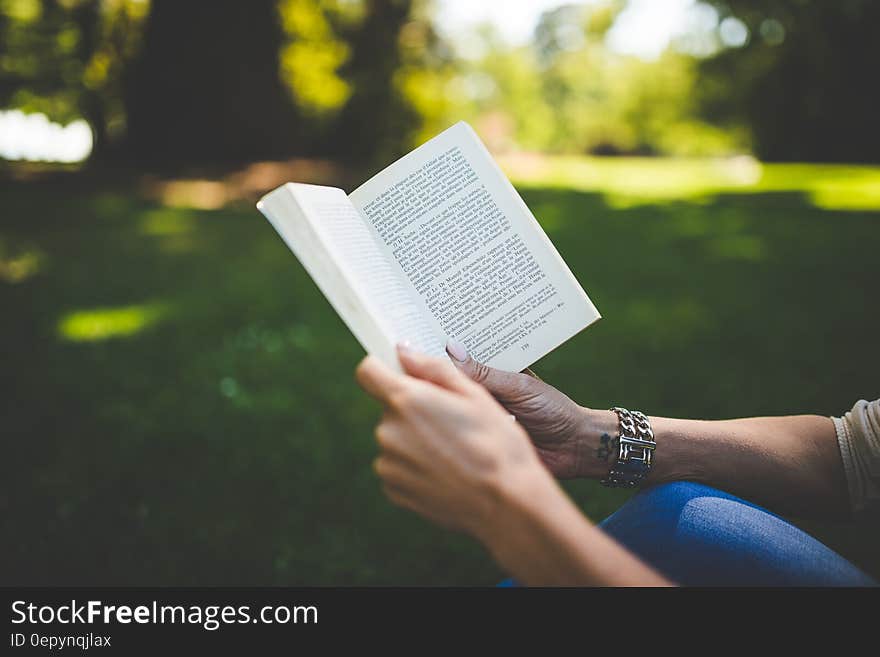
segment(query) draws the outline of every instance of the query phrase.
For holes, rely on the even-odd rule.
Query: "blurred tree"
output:
[[[366,14],[358,30],[348,34],[352,55],[342,68],[342,74],[352,85],[352,93],[339,117],[337,131],[336,153],[358,161],[386,163],[388,158],[401,154],[419,123],[419,116],[415,109],[401,93],[394,80],[395,74],[403,64],[401,37],[405,29],[415,30],[419,24],[413,21],[413,0],[366,0]]]
[[[405,150],[430,126],[438,126],[444,105],[427,98],[442,91],[451,58],[430,24],[427,0],[191,0],[0,0],[0,106],[43,112],[60,123],[84,116],[93,128],[96,146],[92,161],[111,159],[137,167],[167,170],[209,166],[226,167],[250,160],[320,154],[360,161],[386,159]]]
[[[127,155],[147,167],[180,168],[197,165],[227,165],[259,158],[283,157],[303,150],[296,141],[305,134],[281,81],[278,54],[284,40],[276,8],[276,0],[203,0],[199,1],[153,0],[139,55],[126,73],[124,98],[127,118]]]
[[[137,51],[140,27],[150,4],[145,0],[0,0],[0,106],[9,106],[32,112],[41,112],[62,123],[82,116],[90,123],[94,136],[93,156],[97,161],[109,152],[114,137],[120,135],[125,127],[121,101],[121,75],[125,65]]]
[[[398,127],[404,140],[397,146],[411,147],[423,142],[462,117],[465,100],[454,90],[454,80],[459,67],[453,49],[434,29],[434,4],[426,0],[415,0],[410,19],[401,29],[398,40],[400,51],[400,65],[394,73],[393,79],[395,91],[406,106],[406,114],[410,119]],[[411,121],[413,116],[419,117],[416,122]]]
[[[322,153],[360,163],[383,163],[406,150],[421,136],[425,124],[434,124],[440,98],[432,97],[433,103],[425,102],[425,93],[436,87],[450,56],[429,21],[428,2],[421,0],[281,0],[279,7],[286,38],[281,54],[282,74],[299,109],[311,121],[310,133],[320,145]]]
[[[641,146],[633,125],[627,125],[612,107],[621,103],[621,85],[626,82],[620,70],[623,59],[608,51],[604,44],[605,35],[626,3],[619,0],[611,0],[589,7],[578,5],[567,5],[542,13],[535,30],[535,43],[541,75],[542,93],[553,112],[553,147],[558,150],[576,142],[582,150],[608,152],[634,152]]]
[[[297,105],[305,116],[318,120],[323,119],[327,122],[338,116],[339,111],[351,95],[351,85],[340,76],[339,68],[351,57],[351,50],[346,40],[339,33],[344,30],[356,30],[363,21],[364,8],[362,2],[316,2],[312,0],[281,0],[278,6],[285,38],[280,55],[283,78]]]
[[[494,148],[518,148],[547,149],[552,147],[555,121],[554,111],[544,94],[540,70],[535,50],[528,46],[511,48],[504,43],[493,25],[482,25],[477,36],[484,45],[485,55],[476,61],[468,62],[457,83],[458,93],[470,99],[470,119],[481,125],[488,123],[497,126],[495,130],[508,130],[510,134],[492,135],[491,140]]]
[[[877,26],[880,22],[880,3],[875,0],[838,0],[834,2],[808,2],[797,0],[711,0],[721,17],[739,20],[748,29],[748,40],[744,45],[723,50],[702,64],[700,90],[704,113],[710,120],[729,125],[744,124],[752,131],[755,150],[760,157],[770,160],[838,161],[880,162],[880,133],[877,129],[877,66],[880,62],[880,41],[877,37]]]
[[[588,5],[565,5],[541,14],[531,46],[512,48],[503,44],[487,27],[480,32],[488,54],[467,66],[463,86],[472,98],[471,114],[478,123],[485,116],[505,116],[512,127],[512,141],[521,147],[571,153],[707,155],[728,153],[742,149],[737,134],[722,132],[699,118],[693,92],[697,79],[693,58],[670,50],[655,61],[647,61],[613,52],[606,46],[606,35],[626,4],[621,0],[609,0]]]
[[[422,81],[437,67],[442,46],[424,16],[423,3],[410,0],[264,0],[249,2],[178,3],[170,0],[154,0],[140,55],[127,78],[127,106],[130,151],[154,165],[169,166],[234,163],[260,158],[284,158],[293,154],[331,156],[357,163],[382,162],[406,150],[423,125],[425,104],[405,76],[422,74]]]
[[[600,44],[626,4],[625,0],[604,0],[589,8],[579,4],[563,5],[542,13],[534,32],[534,46],[537,50],[540,62],[545,67],[550,66],[557,57],[565,53],[582,49],[588,41]]]

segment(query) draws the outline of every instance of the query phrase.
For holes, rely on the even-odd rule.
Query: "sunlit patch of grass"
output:
[[[9,253],[0,241],[0,281],[14,284],[23,282],[36,274],[44,267],[45,257],[43,253],[36,249],[21,249]]]
[[[168,208],[163,208],[146,212],[140,222],[140,230],[142,234],[159,239],[162,250],[172,253],[190,252],[196,244],[196,229],[197,219],[190,211]]]
[[[607,158],[568,156],[535,156],[524,162],[513,156],[499,158],[503,167],[516,183],[536,186],[601,192],[622,202],[627,199],[632,201],[653,202],[668,200],[690,199],[720,191],[753,186],[760,177],[763,165],[747,157],[729,161],[713,160],[650,158]]]
[[[141,232],[146,235],[163,237],[181,235],[191,233],[195,228],[196,221],[192,214],[180,211],[164,209],[160,209],[144,213],[141,223]]]
[[[880,210],[880,167],[850,165],[765,164],[745,156],[726,159],[612,158],[566,156],[529,156],[513,155],[499,157],[500,163],[516,185],[526,187],[559,188],[602,193],[610,206],[619,209],[654,203],[683,200],[693,203],[708,202],[719,194],[769,192],[785,192],[802,193],[814,206],[824,209],[855,210]]]
[[[817,185],[811,192],[810,197],[813,205],[822,209],[855,210],[875,210],[880,209],[880,180],[872,181],[869,185],[862,180],[837,180]]]
[[[74,311],[62,316],[57,325],[58,334],[62,339],[75,342],[91,342],[132,336],[156,324],[168,315],[168,308],[166,304],[158,303],[147,303],[136,305],[96,308]]]

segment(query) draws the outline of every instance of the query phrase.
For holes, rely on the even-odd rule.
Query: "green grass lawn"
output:
[[[371,431],[379,410],[352,382],[361,350],[268,223],[249,204],[213,211],[164,208],[117,191],[77,192],[77,184],[19,184],[0,183],[0,323],[2,468],[0,578],[6,584],[492,584],[502,575],[478,546],[463,537],[446,533],[386,503],[369,466],[375,452]],[[538,373],[582,403],[604,408],[616,403],[656,414],[711,418],[806,412],[840,414],[857,399],[879,397],[877,342],[880,331],[880,213],[878,169],[820,167],[764,168],[757,179],[723,185],[691,163],[616,161],[564,161],[517,180],[527,201],[605,318],[536,365]],[[808,528],[876,575],[880,572],[879,532],[844,523],[810,524]],[[567,485],[587,515],[599,520],[627,497],[591,481]],[[655,184],[661,169],[670,184]]]

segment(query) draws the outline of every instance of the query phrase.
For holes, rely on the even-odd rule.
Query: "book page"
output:
[[[477,360],[507,371],[521,371],[600,317],[597,311],[536,220],[471,128],[460,122],[388,167],[348,196],[367,221],[383,252],[392,260],[427,314],[437,336],[450,336],[464,343]]]
[[[381,250],[359,214],[342,190],[328,187],[291,183],[264,198],[258,205],[313,278],[328,300],[367,352],[375,355],[394,368],[399,369],[394,347],[400,341],[409,340],[415,348],[436,355],[443,354],[437,349],[438,338],[388,258]]]

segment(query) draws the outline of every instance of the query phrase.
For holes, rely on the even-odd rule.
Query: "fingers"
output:
[[[404,371],[411,376],[430,382],[452,391],[461,392],[470,392],[473,388],[471,382],[461,375],[461,373],[446,360],[438,358],[434,358],[415,351],[403,345],[398,345],[398,357]]]
[[[411,491],[418,487],[419,483],[419,472],[411,467],[409,463],[395,458],[387,454],[382,454],[373,461],[373,469],[385,485],[393,487],[402,492]]]
[[[414,479],[415,475],[404,468],[397,462],[386,456],[380,456],[373,461],[373,469],[382,482],[382,489],[388,499],[395,505],[415,511],[419,510],[415,498],[411,492],[416,483]]]
[[[412,498],[402,490],[392,485],[385,483],[382,484],[382,489],[387,498],[396,506],[414,511],[416,510],[416,506]]]
[[[456,367],[474,381],[482,385],[492,394],[501,399],[509,397],[521,389],[521,374],[498,370],[481,363],[472,358],[463,344],[454,340],[450,339],[447,344],[446,350]]]
[[[419,442],[411,439],[411,437],[397,420],[397,416],[392,412],[386,411],[385,415],[377,425],[374,432],[376,441],[382,453],[399,460],[407,461],[415,467],[422,452]]]
[[[390,396],[403,389],[406,384],[406,377],[392,370],[378,359],[372,356],[366,356],[356,368],[355,377],[360,386],[370,395],[381,402],[387,404]]]

